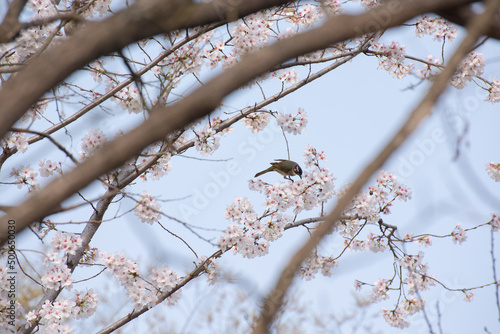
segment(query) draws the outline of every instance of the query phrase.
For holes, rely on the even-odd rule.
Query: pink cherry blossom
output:
[[[261,131],[266,127],[269,122],[270,118],[269,114],[265,112],[254,112],[245,117],[242,121],[245,125],[245,127],[250,129],[254,133]]]
[[[278,124],[285,132],[292,133],[296,135],[301,133],[304,131],[308,121],[308,117],[306,113],[303,108],[299,108],[297,113],[294,117],[291,113],[289,114],[281,114],[281,113],[277,116],[277,120]]]
[[[153,196],[146,191],[144,191],[137,205],[134,210],[135,215],[143,222],[150,224],[152,224],[159,220],[160,216],[161,206]]]
[[[497,164],[492,162],[487,164],[486,165],[486,170],[490,177],[496,182],[500,182],[500,164]]]

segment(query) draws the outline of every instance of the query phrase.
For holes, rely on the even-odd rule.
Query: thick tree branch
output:
[[[325,222],[319,225],[308,240],[293,256],[283,271],[275,286],[266,298],[259,318],[253,333],[267,333],[277,312],[283,303],[284,297],[302,263],[315,248],[325,235],[329,233],[338,222],[343,211],[368,180],[374,174],[417,127],[426,116],[430,114],[432,108],[447,86],[448,81],[462,60],[472,48],[479,37],[488,29],[489,23],[497,11],[500,4],[500,0],[489,0],[483,14],[476,16],[467,27],[468,33],[442,72],[436,76],[433,84],[418,106],[413,111],[405,123],[385,147],[371,163],[367,165],[338,203],[331,213],[326,217]]]
[[[10,5],[7,13],[3,21],[0,25],[0,43],[7,43],[14,39],[19,32],[23,25],[18,21],[18,18],[27,1],[28,0],[14,0]]]
[[[475,14],[470,6],[470,5],[460,7],[435,12],[444,18],[449,21],[462,26],[465,26],[466,24]],[[500,17],[498,14],[497,17],[491,20],[489,25],[484,33],[484,35],[500,40]]]

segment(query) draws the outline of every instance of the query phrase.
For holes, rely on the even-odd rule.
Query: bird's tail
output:
[[[268,172],[269,172],[273,171],[273,167],[271,165],[271,167],[256,174],[255,175],[254,177],[257,177]]]

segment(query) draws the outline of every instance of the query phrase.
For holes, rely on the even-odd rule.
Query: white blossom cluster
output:
[[[441,17],[432,17],[424,15],[421,19],[417,20],[416,27],[416,35],[419,37],[423,37],[424,35],[428,35],[432,36],[433,40],[439,41],[446,40],[451,41],[456,38],[457,34],[457,27],[453,24],[445,20]]]
[[[29,312],[26,316],[28,323],[38,320],[41,327],[41,332],[45,334],[56,334],[65,333],[69,334],[74,333],[74,329],[64,323],[72,319],[78,319],[87,318],[95,313],[97,306],[97,295],[92,289],[85,291],[75,291],[72,299],[60,298],[56,301],[52,302],[46,300],[42,306],[41,310],[37,313],[33,311]]]
[[[150,225],[154,223],[159,220],[161,212],[161,206],[154,197],[154,196],[150,194],[146,191],[144,191],[134,210],[135,215],[143,222],[150,224]]]
[[[298,108],[297,114],[295,116],[290,113],[288,114],[284,114],[280,113],[277,117],[278,124],[285,132],[292,133],[295,135],[302,133],[305,129],[308,121],[308,117],[306,113],[303,108]]]
[[[467,83],[473,80],[474,78],[483,74],[485,65],[485,59],[483,55],[478,52],[474,51],[469,53],[467,57],[464,59],[454,75],[452,76],[450,84],[456,88],[461,89],[465,87]]]
[[[95,151],[103,146],[107,139],[106,135],[100,129],[94,128],[87,132],[82,139],[81,144],[81,151],[79,152],[80,158],[82,160],[92,155]]]
[[[71,319],[86,318],[92,315],[95,311],[97,307],[97,296],[91,289],[86,291],[74,291],[72,298],[60,298],[56,301],[52,302],[46,300],[39,312],[31,311],[26,316],[27,323],[37,320],[42,327],[42,333],[72,333],[74,330],[65,323]],[[70,255],[74,255],[77,249],[81,247],[82,241],[80,236],[70,233],[59,231],[51,238],[51,243],[52,249],[46,253],[44,262],[47,268],[45,274],[41,277],[41,282],[45,289],[50,289],[71,288],[73,284],[73,280],[71,277],[71,271],[66,264],[65,259]]]
[[[491,162],[487,164],[486,165],[486,170],[489,176],[496,182],[500,182],[500,164],[496,164],[496,163]]]
[[[422,263],[424,252],[420,252],[416,255],[405,255],[401,258],[397,260],[398,265],[403,269],[405,269],[402,281],[405,284],[401,288],[408,292],[401,294],[405,297],[399,300],[397,305],[394,309],[390,310],[383,308],[382,313],[385,320],[392,326],[398,328],[404,328],[409,327],[410,323],[406,318],[422,310],[426,302],[416,293],[419,291],[424,291],[435,285],[436,281],[434,277],[428,274],[428,266]],[[378,302],[389,298],[389,291],[396,288],[390,286],[394,284],[396,285],[400,283],[395,283],[394,278],[390,279],[378,279],[372,286],[370,297],[373,302]],[[358,281],[357,287],[360,288],[361,286]]]
[[[411,72],[414,66],[412,62],[409,62],[406,66],[405,63],[406,58],[405,55],[405,51],[406,47],[401,45],[397,42],[394,41],[387,45],[380,43],[376,43],[372,45],[372,51],[374,51],[379,60],[379,64],[378,68],[381,68],[390,73],[394,77],[401,79]]]
[[[142,278],[139,272],[138,264],[134,261],[128,258],[122,253],[113,253],[101,252],[100,257],[105,266],[120,283],[125,287],[127,295],[134,301],[137,306],[142,306],[147,305],[151,306],[155,304],[162,293],[168,292],[177,285],[181,277],[168,267],[154,268],[149,279]],[[168,304],[173,304],[180,296],[180,292],[176,292],[167,298]]]
[[[220,137],[215,130],[207,125],[206,127],[194,133],[196,134],[195,141],[195,146],[196,150],[200,152],[203,156],[211,155],[219,148],[220,144]]]
[[[254,133],[261,131],[268,125],[270,118],[269,114],[264,112],[253,112],[255,113],[251,113],[243,119],[243,122],[246,128],[249,128]]]
[[[314,278],[316,274],[320,271],[323,276],[331,277],[332,271],[334,267],[338,266],[338,262],[331,257],[321,256],[322,255],[313,254],[313,256],[307,258],[305,262],[299,271],[299,275],[306,280],[310,280]]]
[[[376,180],[376,185],[368,187],[368,191],[364,191],[356,195],[348,209],[344,213],[353,217],[358,217],[372,223],[377,223],[382,214],[389,214],[391,206],[396,199],[404,201],[411,199],[412,194],[411,189],[400,183],[392,172],[380,171],[379,176]],[[351,223],[356,225],[360,222],[354,218],[344,229],[345,236],[352,236],[357,232],[356,228],[352,229]],[[341,197],[348,188],[348,185],[337,193],[337,197]]]
[[[290,217],[277,212],[261,217],[257,217],[252,205],[248,199],[243,197],[237,197],[227,208],[225,212],[225,218],[232,222],[225,231],[218,241],[219,248],[224,250],[232,248],[234,253],[238,253],[247,258],[251,258],[267,254],[269,250],[269,242],[277,239],[280,237],[285,225],[290,221]]]

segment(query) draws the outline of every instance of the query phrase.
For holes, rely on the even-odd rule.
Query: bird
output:
[[[257,177],[263,174],[270,172],[275,171],[284,176],[285,180],[287,178],[293,182],[291,176],[298,175],[302,179],[302,170],[300,166],[295,162],[290,160],[280,159],[275,159],[275,161],[270,163],[272,166],[256,174],[254,177]]]

